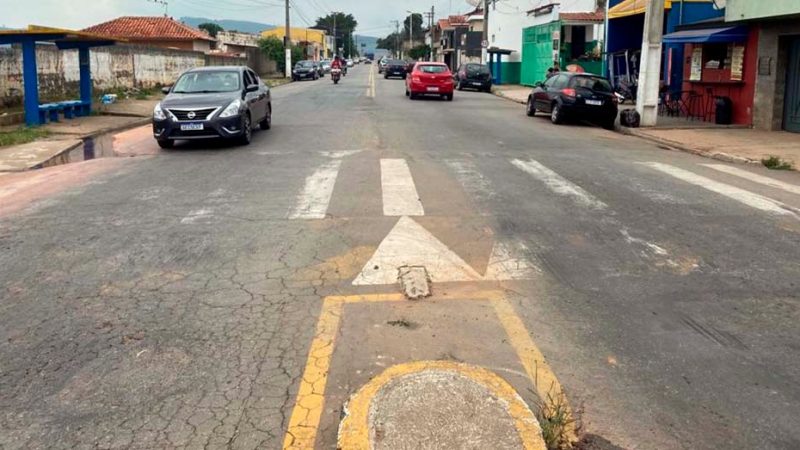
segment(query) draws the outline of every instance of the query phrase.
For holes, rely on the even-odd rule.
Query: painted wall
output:
[[[727,0],[726,12],[725,16],[727,21],[734,21],[776,17],[790,15],[800,14],[800,3],[796,0],[775,0],[765,1],[743,0]]]
[[[733,113],[733,124],[752,125],[754,114],[754,98],[757,64],[759,33],[757,29],[751,29],[746,43],[742,44],[745,48],[742,78],[742,82],[730,82],[731,68],[727,67],[719,69],[709,69],[704,67],[700,82],[690,82],[691,63],[682,65],[684,75],[683,90],[688,91],[693,91],[702,96],[702,101],[694,103],[694,112],[701,114],[705,112],[707,107],[707,101],[714,96],[724,96],[732,99]],[[693,44],[685,44],[685,55],[691,55],[694,48]],[[708,57],[704,55],[704,63]]]
[[[197,52],[129,45],[118,45],[111,47],[98,47],[90,52],[93,86],[97,92],[137,87],[142,88],[150,88],[173,83],[182,72],[195,67],[209,65],[246,65],[247,59],[206,55]],[[42,102],[70,98],[78,98],[79,71],[77,50],[59,51],[54,45],[40,44],[37,48],[37,57],[40,98]],[[22,103],[22,54],[20,46],[0,48],[0,98],[3,106],[16,106]]]

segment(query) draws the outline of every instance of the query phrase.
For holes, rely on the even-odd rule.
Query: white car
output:
[[[350,68],[354,67],[354,63],[352,59],[347,59],[346,62],[348,68]]]

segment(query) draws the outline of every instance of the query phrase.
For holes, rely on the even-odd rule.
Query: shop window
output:
[[[709,69],[722,69],[728,67],[730,64],[730,53],[729,44],[725,43],[721,44],[707,44],[703,46],[704,68]]]

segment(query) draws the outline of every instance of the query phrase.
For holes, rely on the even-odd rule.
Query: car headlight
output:
[[[160,103],[159,103],[154,107],[153,116],[154,120],[162,121],[167,119],[167,116],[165,112],[162,108]]]
[[[241,100],[237,99],[231,103],[220,113],[219,118],[225,118],[239,115],[239,111],[242,105]]]

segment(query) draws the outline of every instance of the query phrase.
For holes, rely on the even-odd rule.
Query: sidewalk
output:
[[[526,104],[528,96],[532,89],[531,87],[519,85],[496,85],[492,87],[492,93],[497,96],[503,98],[522,104]]]
[[[69,162],[69,154],[82,145],[85,140],[106,134],[138,127],[150,123],[153,108],[157,100],[125,100],[111,105],[99,106],[100,114],[45,124],[40,128],[48,133],[46,138],[24,144],[0,147],[0,172],[17,172],[57,165]]]
[[[796,171],[800,167],[800,134],[777,131],[773,132],[736,128],[704,128],[682,129],[634,128],[621,127],[621,132],[694,154],[730,162],[752,163],[761,164],[761,160],[773,156],[792,164]]]

